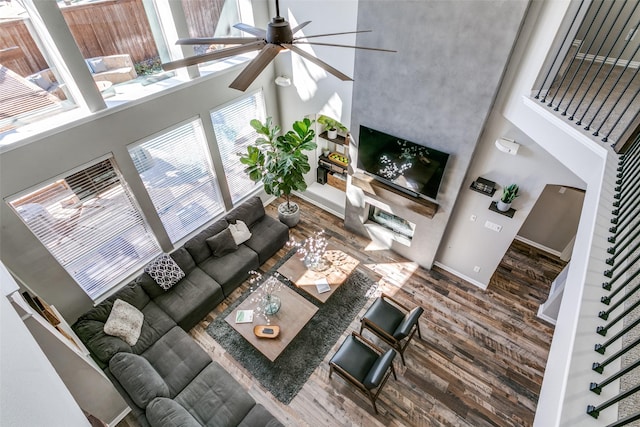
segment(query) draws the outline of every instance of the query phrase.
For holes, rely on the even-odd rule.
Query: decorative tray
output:
[[[336,152],[332,152],[327,156],[329,160],[335,163],[344,167],[347,167],[349,162],[348,158],[343,154]]]
[[[256,325],[253,330],[255,335],[260,338],[275,338],[279,335],[280,327],[275,325]]]

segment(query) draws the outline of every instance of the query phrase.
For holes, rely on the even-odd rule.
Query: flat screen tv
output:
[[[449,154],[396,137],[361,125],[359,134],[357,167],[377,179],[416,197],[423,196],[435,200],[442,180]]]

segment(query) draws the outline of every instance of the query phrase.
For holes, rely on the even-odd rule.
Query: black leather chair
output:
[[[357,333],[354,332],[346,338],[330,361],[330,378],[334,371],[357,388],[370,399],[376,414],[377,414],[376,400],[389,376],[392,372],[397,381],[395,370],[392,363],[396,353],[392,348],[385,352]]]
[[[383,293],[371,306],[367,311],[361,320],[360,334],[364,328],[368,329],[397,350],[401,357],[403,365],[405,365],[404,352],[416,331],[422,339],[418,320],[424,311],[423,307],[416,307],[411,310],[390,296]]]

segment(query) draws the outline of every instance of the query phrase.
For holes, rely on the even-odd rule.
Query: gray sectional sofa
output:
[[[184,273],[184,277],[166,291],[147,273],[143,273],[115,294],[80,317],[72,326],[74,330],[126,400],[142,426],[262,426],[273,427],[283,425],[260,405],[217,363],[186,333],[247,278],[250,270],[256,269],[280,249],[288,240],[288,227],[265,213],[261,200],[255,196],[233,210],[223,219],[213,223],[169,255]],[[144,314],[140,335],[133,346],[118,337],[106,334],[103,329],[118,298],[128,303]],[[238,220],[245,222],[251,233],[251,238],[236,247],[219,252],[212,243],[212,237],[224,235],[226,229]]]

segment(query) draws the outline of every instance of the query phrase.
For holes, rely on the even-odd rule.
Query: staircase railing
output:
[[[588,389],[599,396],[605,387],[620,387],[619,392],[605,401],[587,406],[587,413],[596,419],[604,411],[612,407],[629,408],[635,412],[629,415],[628,410],[620,411],[624,415],[608,427],[624,426],[640,419],[640,411],[628,399],[640,398],[640,335],[631,335],[639,330],[640,321],[640,235],[638,218],[640,214],[640,204],[637,197],[640,192],[640,137],[636,137],[624,155],[620,157],[614,197],[615,200],[611,223],[616,224],[608,230],[612,233],[607,242],[614,244],[606,250],[612,257],[605,262],[612,267],[602,273],[610,280],[603,282],[602,287],[608,293],[601,298],[601,303],[607,307],[598,313],[598,317],[608,323],[597,327],[596,332],[604,337],[612,330],[613,335],[603,342],[595,345],[594,350],[603,356],[611,345],[616,347],[623,345],[621,349],[603,360],[593,363],[592,370],[600,374],[605,374],[606,367],[614,362],[621,367],[619,371],[611,373],[601,381],[591,383]],[[631,385],[622,387],[620,380],[626,378]]]
[[[583,1],[572,17],[561,46],[557,51],[546,70],[542,73],[534,90],[534,97],[595,137],[600,138],[604,142],[611,142],[616,152],[624,152],[635,137],[640,126],[640,0],[610,1]]]

